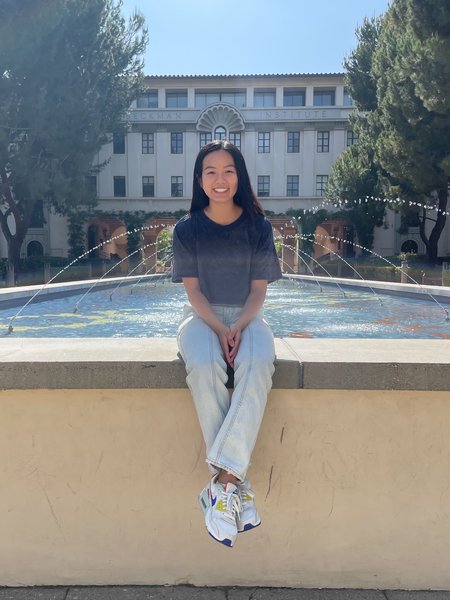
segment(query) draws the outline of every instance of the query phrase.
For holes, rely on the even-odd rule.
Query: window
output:
[[[226,138],[226,129],[222,126],[217,126],[214,132],[214,139],[217,140],[225,140]]]
[[[229,141],[233,144],[239,149],[241,149],[241,133],[239,132],[230,132],[229,137]]]
[[[330,131],[318,131],[317,134],[317,152],[320,153],[324,153],[329,152]]]
[[[172,176],[171,179],[171,196],[174,197],[182,197],[183,195],[183,177],[181,176]]]
[[[45,223],[44,214],[44,208],[43,201],[40,199],[35,202],[31,216],[30,223],[30,228],[43,228]]]
[[[347,130],[347,136],[346,145],[349,146],[353,145],[354,144],[358,141],[358,135],[352,130]]]
[[[42,256],[43,256],[44,252],[44,249],[42,245],[39,241],[32,241],[28,243],[27,248],[27,257]]]
[[[276,99],[275,90],[254,90],[254,107],[260,107],[258,108],[267,107],[275,107],[276,103]]]
[[[270,194],[270,176],[258,176],[257,181],[258,196],[263,197],[268,197]]]
[[[241,108],[246,106],[246,92],[242,91],[243,92],[225,92],[221,94],[221,101],[227,103],[232,104],[237,107],[241,107]]]
[[[283,106],[288,107],[292,106],[293,107],[301,106],[305,106],[305,90],[299,89],[295,90],[291,90],[285,89],[283,95]]]
[[[126,195],[126,180],[125,176],[114,176],[113,181],[114,179],[114,197],[125,197]]]
[[[297,175],[288,175],[287,178],[287,195],[288,197],[299,196],[299,176]]]
[[[343,101],[343,105],[349,107],[353,106],[353,100],[349,93],[347,89],[344,89]]]
[[[258,135],[258,153],[270,153],[270,132],[259,132]]]
[[[89,175],[91,176],[86,176],[85,180],[86,190],[89,195],[93,197],[97,197],[97,176],[95,175]]]
[[[246,92],[244,91],[217,92],[211,91],[195,91],[195,107],[200,109],[212,104],[220,102],[231,104],[238,107],[246,107]]]
[[[220,102],[220,97],[221,97],[220,93],[216,93],[210,92],[211,93],[195,92],[195,107],[200,109],[214,103]]]
[[[175,133],[171,133],[171,154],[182,154],[183,152],[183,133],[181,132],[177,132]]]
[[[153,154],[154,152],[154,134],[152,133],[142,133],[142,154]]]
[[[143,176],[142,179],[142,196],[145,197],[154,197],[154,176]]]
[[[319,196],[323,196],[325,192],[326,187],[328,183],[328,175],[316,175],[316,195]]]
[[[313,102],[314,106],[335,106],[335,89],[330,90],[318,89],[314,89]]]
[[[200,135],[200,148],[201,148],[212,141],[212,133],[210,132],[201,132]]]
[[[122,133],[114,133],[113,136],[113,153],[116,154],[125,154],[125,135]]]
[[[155,89],[155,91],[150,91],[140,95],[137,100],[137,108],[158,108],[158,93]]]
[[[290,153],[299,153],[300,149],[299,147],[300,145],[300,132],[288,132],[287,145],[287,152]]]
[[[171,90],[166,90],[166,108],[187,108],[187,90],[179,90],[175,91]]]

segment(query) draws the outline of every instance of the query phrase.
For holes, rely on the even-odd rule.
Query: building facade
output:
[[[352,101],[345,88],[343,74],[332,74],[221,76],[152,76],[146,78],[146,90],[131,106],[128,116],[129,127],[125,135],[115,135],[99,152],[95,162],[105,165],[92,182],[98,197],[98,210],[105,215],[91,218],[86,230],[86,247],[92,248],[125,231],[126,224],[118,215],[125,212],[171,212],[189,209],[194,161],[200,148],[213,139],[228,139],[239,147],[244,155],[255,190],[265,209],[279,215],[290,209],[313,209],[321,206],[325,189],[333,162],[345,148],[357,141],[348,119],[353,109]],[[48,213],[41,226],[30,229],[22,251],[23,256],[36,251],[55,256],[68,255],[67,227],[63,218]],[[400,252],[407,242],[416,243],[419,254],[425,251],[417,231],[398,235],[399,215],[389,211],[383,228],[377,230],[374,250],[383,255],[393,255]],[[316,245],[315,252],[318,257],[330,250],[342,253],[344,249],[334,240],[352,237],[351,224],[337,220],[322,228],[324,237],[329,236],[324,249]],[[120,237],[101,247],[100,256],[123,256],[126,251],[126,240]],[[447,227],[441,238],[440,255],[450,254],[450,238]],[[0,242],[0,250],[4,256],[4,242]]]

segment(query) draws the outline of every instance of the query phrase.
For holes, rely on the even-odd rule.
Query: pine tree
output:
[[[438,242],[445,225],[450,173],[450,5],[447,0],[394,0],[382,19],[366,21],[358,31],[358,46],[345,62],[347,86],[360,112],[353,119],[354,129],[372,152],[358,151],[352,171],[361,167],[361,160],[366,157],[365,172],[371,172],[375,166],[386,197],[399,196],[406,201],[404,212],[410,217],[412,205],[418,219],[421,237],[426,247],[429,261],[437,261]],[[343,169],[333,175],[336,191]],[[342,158],[353,164],[353,157]],[[430,205],[434,210],[424,209]]]
[[[436,262],[439,238],[445,226],[450,172],[450,4],[444,0],[395,0],[386,14],[373,62],[373,74],[377,81],[377,111],[381,129],[375,146],[376,160],[398,183],[399,194],[410,201],[436,206],[433,217],[424,208],[419,211],[421,236],[426,246],[429,261]],[[427,221],[433,221],[431,231],[427,232]]]

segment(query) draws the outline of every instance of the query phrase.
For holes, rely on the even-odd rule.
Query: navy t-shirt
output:
[[[280,278],[282,274],[274,244],[272,227],[269,221],[262,215],[255,215],[252,219],[244,212],[236,221],[227,225],[220,225],[211,220],[201,209],[183,217],[175,226],[173,237],[173,252],[174,256],[172,281],[180,283],[183,277],[195,277],[199,279],[200,289],[211,304],[243,306],[249,294],[252,280],[266,280],[270,282]]]

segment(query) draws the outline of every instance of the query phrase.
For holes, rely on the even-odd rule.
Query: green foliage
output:
[[[147,36],[142,15],[135,13],[127,25],[121,15],[121,0],[0,0],[0,199],[3,209],[0,213],[0,223],[9,246],[10,262],[16,262],[37,199],[42,198],[60,214],[73,214],[80,206],[88,208],[95,205],[96,200],[85,176],[95,174],[92,164],[96,153],[108,139],[108,134],[122,127],[128,109],[143,83],[141,56],[146,46]]]
[[[164,261],[171,254],[172,246],[172,234],[169,230],[165,229],[158,234],[157,240],[157,256],[158,260]]]
[[[450,286],[450,269],[448,270],[444,270],[442,274],[442,285],[445,286]]]
[[[120,211],[116,216],[121,220],[122,220],[128,233],[127,238],[127,254],[131,255],[131,262],[137,264],[141,259],[137,251],[144,246],[143,228],[144,224],[148,217],[144,211]]]
[[[373,54],[376,48],[382,25],[382,17],[368,19],[364,19],[362,26],[358,27],[356,31],[356,35],[358,42],[357,48],[351,52],[349,56],[344,59],[345,77],[345,82],[349,92],[358,109],[368,111],[375,110],[377,104],[376,95],[377,86],[372,71]]]
[[[394,0],[381,20],[365,21],[358,33],[359,45],[345,62],[347,85],[358,107],[364,112],[353,117],[353,125],[361,140],[373,150],[366,167],[372,165],[378,170],[378,185],[382,185],[384,194],[437,207],[436,213],[415,209],[421,237],[426,246],[429,260],[433,262],[437,260],[437,244],[445,224],[450,166],[450,5],[447,0]],[[336,192],[343,189],[342,179],[353,180],[355,189],[364,181],[365,175],[360,169],[360,156],[343,157],[342,162],[353,163],[351,172],[344,174],[337,164],[334,186]],[[429,234],[426,221],[433,221]]]
[[[409,188],[416,194],[429,195],[436,190],[447,187],[450,174],[442,161],[449,158],[450,149],[448,141],[450,134],[450,99],[437,100],[436,96],[442,96],[449,91],[448,83],[441,89],[435,87],[438,82],[430,78],[429,73],[438,65],[438,58],[433,50],[435,43],[428,44],[420,40],[414,32],[421,28],[418,22],[411,22],[411,17],[416,13],[410,10],[417,0],[396,0],[387,13],[374,57],[373,73],[377,80],[378,115],[382,128],[376,144],[376,155],[379,162],[392,176],[405,183],[406,192]],[[450,75],[450,60],[447,65],[443,64],[439,68]],[[450,4],[447,13],[450,19]],[[447,39],[447,45],[450,40],[450,34]]]
[[[76,212],[70,211],[68,215],[68,229],[69,251],[69,257],[72,261],[85,253],[85,236],[84,227],[88,218],[88,212],[84,210],[80,210]]]
[[[301,247],[302,251],[310,255],[313,255],[314,239],[314,234],[318,225],[327,219],[330,213],[323,209],[321,209],[315,212],[310,212],[303,209],[290,209],[285,214],[289,216],[294,217],[301,236]]]
[[[373,248],[374,234],[374,228],[382,225],[385,214],[385,204],[376,199],[382,194],[382,188],[379,171],[374,162],[373,153],[364,136],[354,145],[346,149],[333,164],[332,171],[326,191],[326,196],[332,203],[337,203],[343,208],[341,212],[342,218],[348,220],[354,225],[360,245],[368,249]]]

